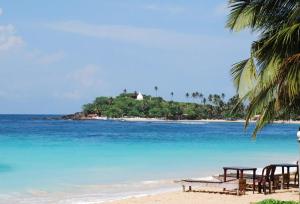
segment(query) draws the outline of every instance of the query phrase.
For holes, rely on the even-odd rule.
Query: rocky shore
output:
[[[87,115],[82,112],[77,112],[73,114],[70,114],[62,116],[62,119],[69,120],[88,120],[95,119],[97,118],[94,118],[98,116],[94,114],[91,114]]]

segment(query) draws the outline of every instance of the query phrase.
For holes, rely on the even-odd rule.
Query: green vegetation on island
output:
[[[90,119],[96,116],[102,117],[113,118],[135,117],[146,118],[154,118],[172,120],[189,120],[212,119],[218,119],[231,120],[246,119],[249,106],[239,102],[240,98],[236,95],[225,101],[225,94],[209,94],[206,98],[201,92],[185,93],[186,102],[181,102],[173,101],[174,92],[170,92],[171,100],[166,100],[161,97],[157,96],[158,87],[155,87],[155,96],[147,95],[141,95],[142,99],[139,100],[139,96],[138,92],[128,93],[126,89],[122,93],[115,97],[108,97],[102,96],[98,97],[91,103],[83,105],[82,112],[67,116],[65,116],[65,119]],[[277,116],[274,120],[299,120],[299,113],[296,111],[284,116]],[[259,119],[259,114],[251,118],[254,119]]]
[[[225,101],[225,95],[211,94],[206,98],[200,93],[196,92],[190,94],[186,93],[187,102],[177,102],[172,100],[168,101],[165,100],[161,97],[155,97],[148,95],[144,95],[142,100],[137,100],[138,94],[137,92],[131,93],[124,92],[116,97],[98,97],[91,103],[83,105],[83,112],[85,116],[90,115],[94,115],[111,118],[132,117],[157,118],[175,120],[190,119],[188,120],[205,119],[226,119],[231,120],[244,118],[245,114],[245,110],[244,105],[241,104],[237,107],[235,112],[232,111],[238,101],[238,97],[234,96],[227,101]],[[172,91],[170,94],[172,99],[174,94]],[[155,90],[157,96],[157,87]]]

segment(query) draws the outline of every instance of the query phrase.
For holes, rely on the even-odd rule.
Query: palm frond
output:
[[[249,104],[247,111],[245,127],[247,127],[251,118],[258,113],[262,117],[257,121],[253,136],[255,137],[258,131],[264,126],[278,117],[288,116],[291,112],[296,111],[300,112],[300,14],[300,2],[297,0],[278,0],[274,1],[266,0],[229,0],[229,7],[231,11],[228,17],[226,27],[233,31],[238,31],[248,29],[259,34],[258,39],[252,43],[251,50],[251,57],[233,65],[231,73],[236,90],[240,98],[239,102],[248,100]]]
[[[251,58],[242,61],[233,65],[231,71],[231,75],[233,79],[234,84],[236,88],[236,90],[240,97],[243,98],[255,85],[257,75],[256,70],[256,69],[253,57],[249,57]]]

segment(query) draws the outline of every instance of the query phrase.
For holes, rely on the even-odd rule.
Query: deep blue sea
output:
[[[297,160],[299,153],[298,145],[296,141],[296,133],[299,125],[285,124],[275,124],[267,126],[258,136],[256,140],[251,139],[252,126],[245,132],[242,123],[183,123],[145,122],[95,121],[48,120],[46,115],[0,115],[0,203],[92,203],[134,195],[138,195],[173,189],[181,188],[171,182],[176,179],[206,176],[222,173],[222,166],[239,165],[262,167],[270,163],[288,162]]]

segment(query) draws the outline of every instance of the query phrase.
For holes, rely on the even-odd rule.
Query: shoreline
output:
[[[132,117],[112,118],[102,117],[96,116],[91,117],[85,118],[85,120],[110,120],[115,121],[134,122],[161,122],[180,123],[193,123],[214,122],[219,123],[217,122],[226,123],[245,123],[246,121],[242,119],[235,120],[217,119],[210,119],[190,120],[172,120],[157,118],[150,118]],[[300,124],[300,121],[290,120],[275,120],[277,121],[273,121],[273,123],[278,124]],[[254,123],[257,121],[255,120],[251,120],[250,123]]]

